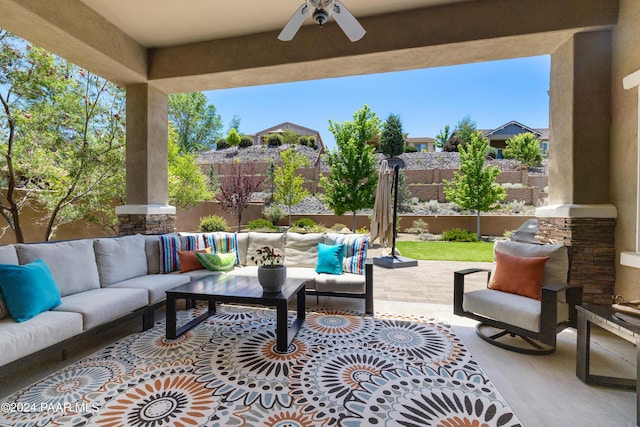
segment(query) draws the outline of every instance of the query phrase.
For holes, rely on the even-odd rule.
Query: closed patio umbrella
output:
[[[378,238],[382,246],[390,246],[393,236],[393,212],[391,194],[391,174],[393,170],[388,168],[388,164],[387,160],[383,160],[378,171],[378,183],[377,187],[370,233],[371,244]]]

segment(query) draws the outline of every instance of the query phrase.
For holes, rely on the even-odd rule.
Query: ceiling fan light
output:
[[[313,20],[321,27],[328,21],[329,15],[327,11],[323,9],[317,9],[313,12],[312,16]]]

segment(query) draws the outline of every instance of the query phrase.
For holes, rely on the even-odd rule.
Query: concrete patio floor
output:
[[[475,335],[475,321],[454,316],[452,312],[453,286],[453,271],[471,267],[489,267],[490,263],[419,261],[417,267],[386,269],[374,265],[374,295],[376,312],[419,315],[444,321],[451,325],[519,418],[525,427],[568,427],[577,426],[610,427],[635,426],[636,408],[636,396],[633,392],[590,386],[581,382],[575,375],[576,330],[566,330],[559,334],[557,352],[547,356],[529,356],[506,351],[490,345]],[[76,348],[69,348],[69,360],[61,361],[54,355],[30,358],[20,369],[10,373],[1,371],[0,398],[9,394],[57,370],[130,333],[139,331],[139,322],[135,320],[115,330],[109,330],[91,340],[76,344]],[[592,346],[592,373],[633,378],[635,374],[635,348],[627,342],[603,331],[594,330]],[[364,311],[364,300],[321,297],[317,303],[315,297],[307,297],[307,306],[311,309],[319,306]],[[486,277],[483,273],[466,282],[472,288],[485,287]]]

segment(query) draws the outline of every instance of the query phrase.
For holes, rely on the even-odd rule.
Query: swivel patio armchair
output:
[[[570,285],[571,255],[571,248],[560,244],[534,244],[508,241],[496,242],[494,248],[495,262],[492,270],[474,268],[454,272],[454,314],[480,321],[476,328],[477,334],[484,340],[501,348],[527,354],[549,354],[554,352],[556,347],[556,335],[565,328],[576,326],[577,316],[575,307],[582,302],[582,287]],[[487,288],[465,292],[465,276],[480,272],[487,274]],[[536,281],[537,288],[532,290],[532,283]]]

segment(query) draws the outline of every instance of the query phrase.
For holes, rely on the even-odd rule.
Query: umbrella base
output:
[[[385,256],[373,257],[373,264],[386,268],[394,268],[413,267],[418,265],[417,260],[400,256],[390,256]]]

